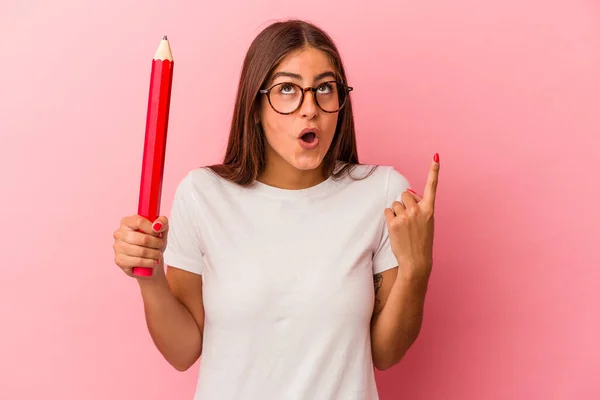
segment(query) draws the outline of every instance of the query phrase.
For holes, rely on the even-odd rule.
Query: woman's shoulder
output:
[[[210,167],[206,166],[199,166],[194,168],[193,168],[188,171],[184,178],[195,182],[200,182],[204,184],[210,184],[208,183],[216,184],[223,180],[220,176],[213,171]]]
[[[188,170],[180,179],[178,185],[178,191],[183,191],[189,193],[208,193],[218,191],[234,191],[239,190],[238,186],[222,177],[215,172],[208,166],[199,166]]]
[[[403,191],[410,187],[408,179],[397,169],[393,166],[389,165],[371,164],[357,164],[351,165],[344,163],[338,163],[338,170],[345,166],[349,167],[345,175],[353,181],[363,181],[370,185],[374,185],[395,191],[399,190]]]

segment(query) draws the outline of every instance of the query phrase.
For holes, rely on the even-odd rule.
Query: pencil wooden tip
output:
[[[173,61],[173,59],[171,51],[169,42],[167,39],[167,35],[164,35],[158,46],[157,50],[154,56],[154,60],[166,60]]]

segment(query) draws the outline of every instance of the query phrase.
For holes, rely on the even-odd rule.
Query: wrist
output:
[[[396,280],[398,284],[406,289],[416,292],[426,292],[428,286],[429,276],[429,269],[425,267],[413,265],[405,265],[400,265]]]
[[[142,277],[136,279],[140,288],[143,294],[148,294],[160,292],[166,290],[164,289],[169,289],[168,281],[167,281],[165,273],[162,269],[157,267],[153,272],[153,276],[149,277]]]

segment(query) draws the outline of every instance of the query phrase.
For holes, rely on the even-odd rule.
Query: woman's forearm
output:
[[[169,363],[178,370],[183,371],[191,367],[201,354],[202,348],[202,331],[189,311],[173,294],[164,275],[157,279],[145,280],[138,280],[143,300],[146,322],[151,336],[157,348]]]
[[[407,278],[399,275],[395,281],[383,309],[374,319],[371,331],[372,337],[372,350],[375,367],[381,371],[391,367],[400,361],[407,351],[417,338],[422,325],[424,305],[427,284],[421,280]]]

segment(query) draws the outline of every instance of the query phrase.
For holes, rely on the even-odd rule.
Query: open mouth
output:
[[[313,150],[318,148],[319,142],[319,130],[316,128],[306,128],[299,133],[298,140],[300,145],[302,149],[307,150]]]
[[[315,132],[309,131],[305,133],[299,138],[304,142],[307,143],[312,143],[316,140],[317,136]]]

